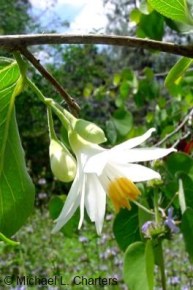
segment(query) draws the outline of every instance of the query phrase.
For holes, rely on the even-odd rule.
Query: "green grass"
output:
[[[123,255],[116,246],[116,242],[111,233],[111,228],[112,220],[105,221],[106,229],[101,237],[97,237],[94,225],[87,224],[71,238],[65,237],[62,233],[52,234],[53,222],[49,217],[47,210],[36,210],[32,217],[28,220],[28,224],[24,227],[15,235],[15,239],[21,242],[20,246],[13,247],[0,243],[0,249],[1,259],[0,263],[1,271],[1,276],[9,275],[13,277],[30,276],[45,277],[62,276],[62,282],[71,286],[58,286],[58,289],[100,289],[101,287],[88,285],[80,286],[73,285],[73,278],[76,276],[83,276],[89,278],[95,278],[99,277],[106,278],[118,278],[118,286],[104,286],[102,289],[119,289],[123,283],[121,273],[121,268]],[[30,289],[37,289],[37,287],[30,287]],[[79,277],[77,282],[80,282]]]

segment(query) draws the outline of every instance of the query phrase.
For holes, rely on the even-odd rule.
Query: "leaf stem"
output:
[[[8,238],[2,233],[0,233],[0,240],[4,241],[5,243],[12,246],[16,246],[20,244],[21,243],[12,240]]]
[[[178,195],[178,192],[176,192],[167,205],[164,210],[165,211],[171,206]]]
[[[159,225],[161,220],[160,220],[159,205],[158,200],[159,198],[158,193],[155,189],[154,198],[154,206],[155,216],[155,220],[156,224],[157,224]]]
[[[157,253],[157,257],[159,260],[159,265],[161,277],[162,290],[166,290],[166,285],[165,268],[164,259],[162,245],[162,240],[158,238]],[[155,190],[154,195],[154,205],[155,217],[155,221],[157,225],[160,225],[161,221],[161,218],[159,210],[159,195],[157,190]]]
[[[22,58],[20,53],[16,51],[14,52],[13,53],[13,54],[16,60],[20,70],[21,75],[24,81],[26,78],[26,73],[27,65]]]

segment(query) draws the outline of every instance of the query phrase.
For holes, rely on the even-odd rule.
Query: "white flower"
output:
[[[140,193],[140,192],[133,182],[138,182],[161,178],[159,174],[153,170],[141,165],[134,163],[153,160],[163,157],[176,150],[172,148],[168,149],[154,148],[143,148],[133,149],[142,143],[151,136],[151,133],[156,130],[152,128],[143,135],[138,137],[133,138],[118,145],[110,149],[105,149],[98,145],[86,141],[79,136],[75,134],[73,136],[70,140],[72,148],[75,153],[77,160],[77,173],[63,208],[59,216],[56,221],[57,222],[53,230],[55,232],[61,229],[65,225],[75,212],[79,205],[80,207],[80,215],[79,228],[81,227],[84,217],[84,206],[92,222],[95,222],[97,233],[100,234],[102,229],[106,205],[106,193],[113,202],[116,212],[122,207],[130,208],[129,200],[131,201],[136,199]]]

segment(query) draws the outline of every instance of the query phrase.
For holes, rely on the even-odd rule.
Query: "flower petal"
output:
[[[107,150],[103,149],[106,150],[93,156],[89,158],[84,168],[84,172],[87,173],[97,173],[95,174],[100,175],[102,172],[105,166],[108,161],[109,157],[109,154],[110,150]]]
[[[79,205],[80,201],[81,192],[80,191],[80,180],[78,176],[79,175],[77,175],[72,185],[66,200],[62,210],[59,216],[56,220],[56,224],[52,231],[52,233],[54,233],[58,231],[65,225],[75,212]]]
[[[146,161],[155,160],[163,157],[171,153],[177,151],[173,148],[166,149],[158,148],[140,148],[138,149],[131,149],[123,151],[118,154],[114,152],[113,151],[114,154],[113,155],[111,151],[110,161],[111,160],[114,162],[120,163],[135,162],[142,162]]]
[[[88,174],[87,177],[86,189],[85,202],[86,209],[91,221],[95,222],[96,228],[98,234],[101,234],[104,219],[106,204],[106,194],[98,178],[95,174]]]
[[[149,138],[151,135],[153,131],[154,133],[155,129],[156,128],[153,128],[149,129],[146,133],[142,135],[128,140],[120,144],[115,146],[111,149],[109,150],[112,151],[116,151],[120,150],[121,151],[126,149],[130,149],[139,145]]]
[[[82,177],[82,187],[81,191],[80,206],[80,218],[78,228],[79,229],[81,228],[84,218],[84,212],[85,196],[85,187],[86,177],[84,174]]]
[[[153,179],[159,179],[161,178],[160,174],[153,170],[144,166],[136,164],[111,164],[112,167],[114,167],[115,174],[117,172],[118,177],[122,176],[127,178],[134,182],[138,182],[145,181]]]

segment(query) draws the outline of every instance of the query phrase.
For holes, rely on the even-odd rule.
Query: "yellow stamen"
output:
[[[108,190],[108,194],[113,203],[114,206],[116,211],[118,212],[119,211],[121,207],[130,209],[131,207],[129,201],[130,199],[131,201],[137,199],[138,195],[140,195],[140,191],[139,190],[132,181],[124,177],[120,177],[122,178],[118,178],[110,182]]]

